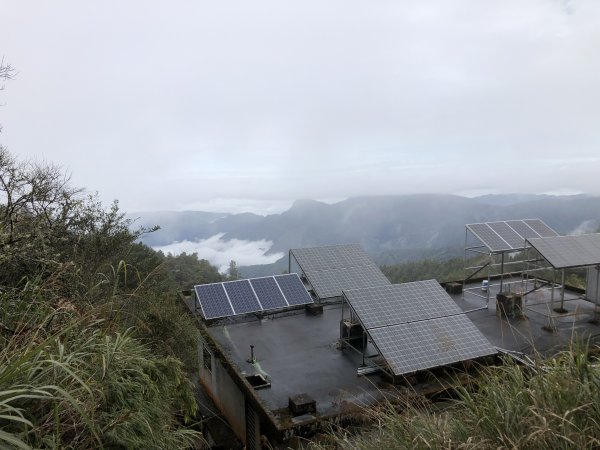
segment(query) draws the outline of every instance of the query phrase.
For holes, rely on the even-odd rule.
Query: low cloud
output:
[[[597,231],[599,224],[597,220],[584,220],[574,229],[568,234],[573,235],[579,235],[593,233]]]
[[[244,266],[262,264],[270,264],[275,262],[285,255],[281,253],[266,254],[274,242],[268,240],[250,241],[237,239],[223,240],[224,233],[219,233],[209,238],[195,241],[186,240],[178,242],[174,242],[168,245],[153,247],[154,250],[161,251],[166,254],[178,255],[184,252],[189,254],[193,253],[197,253],[199,258],[208,260],[212,264],[218,267],[220,272],[225,272],[227,269],[231,260],[235,260],[238,266]]]

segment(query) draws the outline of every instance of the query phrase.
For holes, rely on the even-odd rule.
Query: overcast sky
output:
[[[600,194],[600,2],[538,0],[459,1],[224,1],[0,1],[0,54],[19,71],[15,80],[7,82],[0,96],[1,143],[20,158],[44,159],[62,166],[72,174],[73,184],[98,192],[106,202],[117,197],[126,211],[202,209],[225,211],[279,211],[297,198],[340,199],[355,195],[430,192],[469,194],[511,192]]]

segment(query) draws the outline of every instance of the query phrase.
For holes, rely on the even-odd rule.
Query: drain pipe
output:
[[[254,345],[250,345],[251,355],[247,362],[251,364],[255,364],[256,363],[256,359],[254,355]]]

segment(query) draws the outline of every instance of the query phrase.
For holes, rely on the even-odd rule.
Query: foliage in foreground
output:
[[[72,187],[58,167],[18,161],[0,145],[0,448],[188,448],[197,445],[199,433],[191,428],[197,408],[190,376],[195,370],[197,329],[174,295],[177,287],[220,277],[216,269],[194,255],[167,257],[135,241],[145,230],[131,231],[131,225],[119,211],[117,202],[106,210],[95,197],[86,196]]]
[[[560,354],[556,358],[538,363],[535,369],[524,368],[509,361],[503,366],[484,369],[478,381],[477,388],[467,387],[458,389],[458,398],[451,407],[442,412],[434,412],[426,408],[408,407],[400,414],[390,404],[379,410],[370,411],[378,428],[357,436],[339,434],[332,438],[333,445],[311,444],[310,449],[343,448],[361,450],[400,449],[499,449],[507,448],[530,449],[594,449],[600,447],[600,366],[597,360],[589,358],[586,351],[579,349]]]
[[[133,336],[133,330],[120,331],[111,320],[117,311],[112,303],[90,309],[62,298],[55,306],[47,299],[46,285],[38,280],[18,289],[10,289],[0,294],[2,310],[2,333],[0,351],[0,448],[150,448],[183,448],[192,446],[198,434],[181,426],[177,417],[190,420],[197,408],[191,384],[181,362],[177,359],[156,353]]]

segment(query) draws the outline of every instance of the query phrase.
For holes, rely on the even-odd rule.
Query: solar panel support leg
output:
[[[564,310],[564,305],[565,287],[565,271],[566,270],[562,269],[561,278],[561,310]]]
[[[599,265],[595,268],[597,269],[596,278],[596,282],[595,303],[594,314],[593,319],[594,323],[598,323],[598,312],[599,298],[600,276],[600,265]]]
[[[505,254],[503,251],[501,254],[501,261],[500,280],[500,292],[503,292],[503,285],[504,267],[504,262]]]

